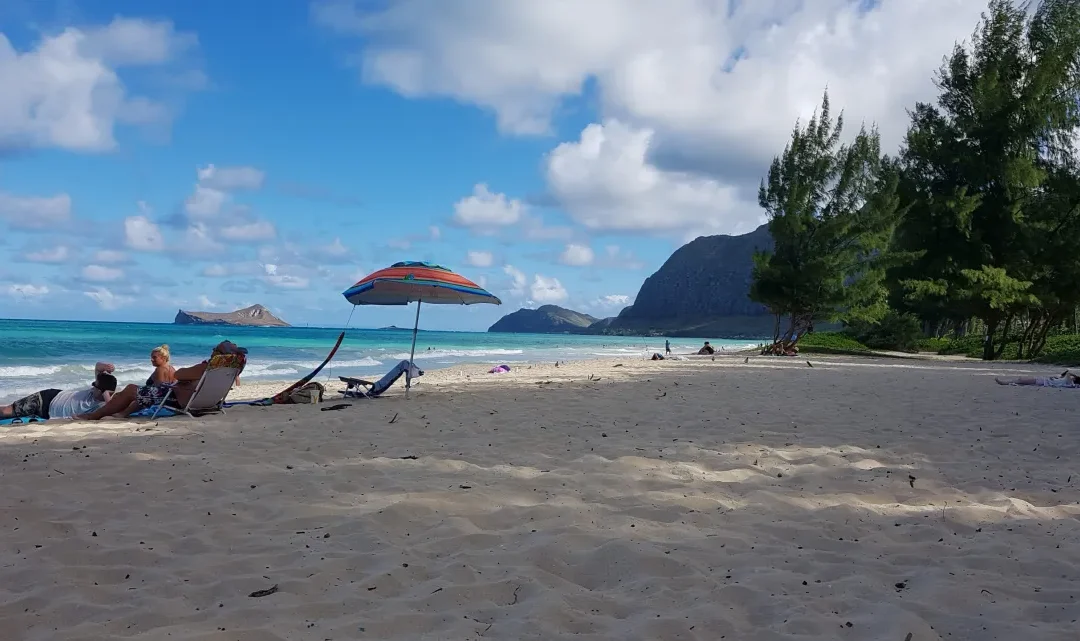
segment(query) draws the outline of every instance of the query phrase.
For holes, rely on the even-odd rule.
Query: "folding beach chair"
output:
[[[194,418],[196,412],[200,415],[215,412],[226,413],[223,405],[237,378],[241,374],[246,362],[246,357],[242,354],[214,354],[208,362],[205,371],[197,383],[193,394],[186,405],[177,411]],[[151,419],[155,418],[173,394],[173,389],[170,389],[152,414]]]
[[[372,398],[370,391],[374,384],[373,382],[362,379],[349,377],[339,376],[339,380],[346,384],[346,390],[339,390],[344,398]]]

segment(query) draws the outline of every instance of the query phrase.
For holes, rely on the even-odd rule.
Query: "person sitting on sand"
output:
[[[1006,378],[999,377],[995,379],[998,384],[1003,385],[1030,386],[1036,386],[1060,388],[1080,388],[1080,375],[1074,374],[1067,371],[1058,376],[1048,377],[1030,377]]]
[[[176,382],[175,373],[175,369],[170,363],[170,350],[168,344],[163,344],[151,350],[150,357],[154,370],[148,379],[146,385],[151,385],[163,383],[170,384]]]
[[[159,406],[165,400],[164,406],[176,410],[185,407],[196,391],[196,386],[208,367],[209,359],[193,366],[174,370],[175,384],[160,383],[148,384],[141,387],[129,385],[115,394],[102,406],[93,411],[75,416],[79,420],[88,420],[95,421],[110,416],[125,418],[138,410]],[[231,354],[246,354],[246,350],[229,341],[223,341],[214,347],[212,355]]]
[[[107,403],[117,386],[117,381],[111,373],[116,369],[111,363],[99,362],[95,368],[95,380],[89,388],[62,390],[53,388],[39,391],[22,398],[7,406],[0,406],[0,418],[30,418],[35,417],[46,419],[72,418],[76,415],[94,411]]]
[[[655,361],[660,360],[665,360],[665,356],[659,353],[654,353],[651,358],[651,360]]]
[[[709,341],[705,341],[704,346],[698,351],[698,355],[712,355],[715,353],[715,349],[711,345]]]

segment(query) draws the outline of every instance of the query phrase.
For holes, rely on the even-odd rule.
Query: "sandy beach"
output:
[[[813,361],[730,356],[709,360],[651,362],[628,359],[522,366],[500,376],[471,365],[427,374],[407,401],[401,388],[339,411],[320,411],[329,405],[233,408],[225,416],[16,426],[0,430],[0,640],[19,641],[122,639],[245,641],[379,639],[692,640],[1075,640],[1080,626],[1080,391],[997,386],[992,377],[1061,371],[1025,365],[809,357]],[[240,387],[242,396],[261,397],[276,384]]]

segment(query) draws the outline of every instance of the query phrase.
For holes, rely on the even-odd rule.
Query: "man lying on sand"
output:
[[[98,362],[95,368],[95,380],[89,388],[62,390],[52,388],[39,391],[22,398],[7,406],[0,406],[0,418],[26,418],[37,417],[44,419],[72,418],[77,415],[94,411],[107,403],[117,386],[117,381],[111,373],[115,371],[115,367],[110,363]]]
[[[95,421],[110,416],[125,418],[136,411],[157,406],[166,398],[164,406],[176,410],[185,407],[195,393],[197,384],[204,374],[209,363],[209,359],[194,366],[176,369],[174,373],[175,384],[151,383],[143,386],[129,385],[115,394],[102,406],[92,411],[74,417],[79,420],[90,420]],[[214,347],[212,355],[225,354],[246,354],[246,350],[229,341],[223,341]]]
[[[1038,386],[1060,388],[1075,388],[1080,387],[1080,375],[1073,374],[1067,371],[1060,376],[1048,377],[1021,377],[1013,379],[999,377],[995,379],[998,384],[1003,385],[1032,386]]]

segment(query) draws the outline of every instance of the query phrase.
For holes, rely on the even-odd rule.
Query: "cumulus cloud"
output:
[[[214,302],[209,299],[207,295],[203,294],[197,298],[197,304],[203,309],[214,309],[220,306],[219,304]]]
[[[109,282],[119,280],[125,275],[121,269],[94,264],[90,264],[83,267],[81,271],[81,275],[84,280],[95,282]]]
[[[475,185],[472,195],[464,198],[455,203],[453,219],[455,223],[481,231],[488,231],[494,228],[512,225],[520,220],[527,207],[519,200],[508,198],[505,194],[491,192],[487,185],[482,183]]]
[[[50,290],[47,285],[19,284],[11,284],[3,290],[10,296],[17,298],[37,298],[48,294]]]
[[[178,59],[180,54],[197,45],[194,35],[176,32],[171,22],[117,18],[107,25],[82,29],[70,28],[44,38],[29,51],[18,51],[4,35],[0,33],[0,83],[5,88],[0,94],[0,148],[38,148],[55,147],[79,151],[103,151],[115,147],[114,129],[117,123],[141,124],[167,119],[169,111],[165,106],[146,97],[130,95],[119,75],[120,69],[130,67],[160,66]]]
[[[484,268],[492,266],[494,262],[494,257],[491,252],[483,251],[468,251],[466,259],[466,263],[471,266],[480,268]]]
[[[260,189],[263,185],[265,174],[259,169],[248,166],[234,166],[220,167],[210,164],[205,167],[196,167],[197,180],[192,193],[185,201],[184,210],[190,219],[206,221],[219,217],[232,199],[232,193],[239,191],[252,191]]]
[[[670,0],[627,3],[623,0],[550,0],[543,2],[408,0],[375,5],[347,0],[318,0],[313,19],[342,34],[356,36],[363,47],[356,58],[363,80],[411,97],[443,96],[494,112],[500,130],[514,134],[548,133],[564,102],[595,91],[601,121],[582,132],[581,139],[548,160],[552,191],[576,220],[593,228],[661,234],[687,233],[692,219],[703,216],[702,230],[747,231],[758,215],[754,191],[772,156],[781,151],[796,119],[810,117],[826,87],[849,123],[878,122],[886,150],[897,146],[908,123],[907,108],[936,94],[932,76],[955,43],[969,37],[987,0],[842,0],[734,2],[727,0]]]
[[[549,277],[539,274],[535,274],[534,278],[529,290],[531,300],[541,304],[554,304],[565,302],[569,296],[567,291],[557,278]]]
[[[130,296],[117,294],[108,288],[104,287],[96,287],[88,291],[84,291],[84,295],[94,301],[101,309],[109,311],[115,310],[130,304],[135,300]]]
[[[520,297],[525,294],[527,279],[525,273],[510,264],[504,266],[503,272],[511,279],[507,288],[511,295]]]
[[[30,262],[58,264],[67,262],[71,257],[71,252],[67,246],[61,245],[51,248],[38,250],[26,253],[21,257],[26,261]]]
[[[128,257],[124,252],[113,250],[100,250],[94,253],[94,262],[98,264],[120,264],[128,262]]]
[[[546,177],[552,193],[576,221],[593,230],[636,232],[679,232],[733,229],[749,232],[761,222],[762,212],[754,202],[740,200],[737,188],[712,179],[680,172],[661,170],[647,159],[654,131],[636,130],[616,120],[586,126],[578,141],[559,144],[546,158]]]
[[[124,222],[125,246],[132,250],[146,252],[158,252],[164,250],[165,246],[164,238],[159,227],[145,215],[128,216]]]
[[[218,232],[221,238],[240,243],[253,243],[264,242],[276,238],[277,234],[276,228],[271,222],[259,220],[247,223],[243,223],[232,225],[228,225],[222,228]]]
[[[0,191],[0,220],[6,221],[11,228],[30,231],[35,230],[57,231],[71,220],[71,200],[67,193],[49,197],[33,197],[17,196]],[[0,108],[0,131],[3,127],[3,114]],[[0,83],[3,83],[3,73],[0,69]],[[0,45],[4,36],[0,33]],[[0,92],[0,104],[4,100]]]
[[[218,167],[210,163],[207,167],[197,168],[198,183],[207,188],[225,191],[252,190],[258,190],[264,185],[265,173],[259,169],[249,166]]]
[[[559,262],[565,265],[574,266],[586,266],[591,265],[594,261],[595,255],[591,247],[581,244],[572,243],[567,245],[559,257]]]
[[[594,301],[594,306],[602,308],[621,308],[627,306],[630,302],[630,295],[611,294],[600,297]]]

